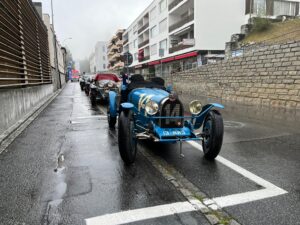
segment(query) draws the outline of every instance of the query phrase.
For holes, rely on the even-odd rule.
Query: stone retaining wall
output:
[[[176,91],[182,92],[183,98],[188,98],[188,96],[198,96],[214,98],[220,98],[226,100],[250,104],[259,104],[271,106],[281,107],[300,108],[300,42],[290,42],[285,44],[279,45],[268,46],[247,54],[241,57],[232,58],[215,64],[202,66],[197,69],[174,74],[171,78]]]

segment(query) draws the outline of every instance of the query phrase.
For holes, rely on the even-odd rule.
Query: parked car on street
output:
[[[90,99],[92,104],[96,104],[97,101],[102,102],[107,102],[108,100],[109,92],[112,91],[116,93],[120,92],[119,91],[120,80],[117,75],[113,74],[110,74],[100,73],[95,76],[94,82],[90,85]]]
[[[72,75],[71,83],[72,82],[78,82],[80,77],[78,76],[80,75]]]
[[[79,83],[82,91],[85,91],[87,84],[88,79],[92,77],[93,76],[95,75],[92,74],[85,74],[81,76],[79,80]]]
[[[154,78],[150,81],[145,81],[141,75],[133,75],[128,83],[124,75],[122,90],[119,97],[117,92],[109,91],[108,118],[109,127],[113,128],[117,121],[117,116],[119,116],[118,123],[118,138],[119,150],[121,157],[126,164],[130,164],[135,161],[137,149],[137,141],[143,139],[151,140],[155,142],[168,143],[180,142],[180,152],[182,155],[182,142],[187,141],[201,141],[203,148],[205,158],[212,160],[219,154],[222,145],[224,129],[222,116],[215,108],[224,109],[223,105],[217,103],[213,103],[202,106],[201,102],[197,100],[193,101],[189,105],[191,116],[184,116],[184,108],[176,93],[164,87],[164,80],[160,78]],[[201,133],[196,131],[203,127]]]

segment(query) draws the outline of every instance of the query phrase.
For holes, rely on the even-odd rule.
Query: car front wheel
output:
[[[217,110],[212,110],[207,115],[203,125],[203,139],[202,143],[204,155],[206,159],[211,160],[215,159],[217,157],[220,152],[222,146],[224,130],[223,120],[221,115],[220,112],[216,111]]]
[[[111,116],[110,110],[110,106],[108,102],[107,111],[107,116],[109,127],[110,129],[114,129],[115,127],[116,122],[117,118],[116,116]]]
[[[133,114],[131,111],[127,112],[122,111],[119,117],[118,130],[118,139],[119,151],[122,159],[126,164],[130,164],[134,163],[136,157],[137,149],[137,144],[135,132],[135,126],[134,121]]]

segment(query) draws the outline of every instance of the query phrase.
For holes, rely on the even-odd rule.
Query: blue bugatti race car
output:
[[[133,75],[129,80],[123,75],[122,89],[120,95],[113,91],[109,92],[108,117],[109,128],[114,128],[118,117],[118,139],[119,149],[121,157],[126,164],[130,164],[135,161],[137,150],[137,141],[143,139],[148,139],[157,142],[173,143],[180,142],[180,154],[182,155],[182,142],[187,141],[202,141],[203,150],[205,158],[212,160],[217,157],[221,149],[223,138],[224,129],[222,115],[216,110],[225,108],[220,104],[216,103],[209,104],[202,106],[200,101],[196,100],[191,102],[189,106],[190,110],[190,115],[186,117],[184,108],[176,93],[166,88],[163,79],[156,77],[149,81],[145,81],[142,75]]]

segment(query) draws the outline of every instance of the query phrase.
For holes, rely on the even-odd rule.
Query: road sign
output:
[[[133,57],[131,53],[127,52],[125,54],[124,52],[123,59],[124,65],[127,67],[131,65],[133,62]]]

